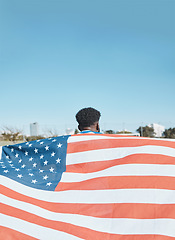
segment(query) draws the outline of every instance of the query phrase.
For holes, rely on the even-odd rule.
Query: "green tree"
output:
[[[147,137],[154,137],[155,136],[154,129],[152,127],[146,126],[144,127],[140,126],[136,131],[140,133],[140,136]]]
[[[131,134],[132,132],[124,130],[122,131],[117,131],[116,134]]]
[[[114,134],[116,133],[112,130],[107,130],[106,129],[105,134]]]
[[[175,138],[175,128],[168,128],[170,129],[165,129],[164,133],[163,133],[165,138]]]
[[[38,140],[46,138],[45,137],[38,135],[40,136],[27,136],[25,137],[26,141],[31,141]]]
[[[77,129],[75,129],[74,134],[78,134],[79,132],[79,130]]]

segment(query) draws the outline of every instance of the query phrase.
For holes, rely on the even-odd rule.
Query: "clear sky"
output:
[[[1,110],[0,119],[0,127],[5,125],[22,128],[28,132],[30,122],[38,122],[42,128],[56,128],[60,131],[68,127],[76,128],[75,114],[81,108],[91,106],[101,111],[101,128],[117,130],[124,128],[133,131],[142,124],[159,123],[167,127],[175,127],[175,0],[169,0],[34,0],[0,0],[0,106]]]

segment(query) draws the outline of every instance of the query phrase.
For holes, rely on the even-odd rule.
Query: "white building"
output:
[[[33,123],[31,123],[30,126],[30,136],[38,136],[39,134],[39,127],[37,122]]]
[[[162,137],[163,135],[164,130],[165,132],[165,127],[156,123],[155,123],[148,125],[148,126],[153,128],[155,133],[155,137]]]

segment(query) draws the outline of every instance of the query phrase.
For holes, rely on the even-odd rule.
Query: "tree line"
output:
[[[155,137],[155,133],[153,128],[148,126],[142,127],[140,126],[136,131],[141,135],[139,136],[148,137]],[[175,138],[175,128],[168,128],[170,129],[165,129],[165,130],[162,135],[163,138]]]
[[[139,136],[146,137],[151,137],[151,138],[155,137],[155,135],[154,128],[147,126],[141,126],[135,131],[137,132],[141,135]],[[162,135],[162,138],[171,138],[175,139],[175,128],[168,128],[170,129],[165,129],[165,130]],[[120,132],[118,131],[116,132],[112,130],[106,130],[105,133],[110,134],[131,134],[131,132],[125,131],[120,131]]]
[[[23,134],[22,130],[16,128],[4,127],[3,126],[1,133],[2,131],[0,138],[4,141],[10,141],[14,142],[21,141],[21,142],[26,141],[31,141],[46,138],[46,137],[41,135],[39,136],[27,136]],[[136,131],[141,135],[139,136],[147,137],[151,137],[151,138],[155,137],[155,133],[153,128],[148,126],[140,126]],[[171,138],[175,139],[175,126],[174,128],[169,128],[164,130],[162,138]],[[108,130],[104,130],[106,131],[102,131],[106,134],[132,134],[132,132],[126,131],[120,131]],[[48,137],[54,137],[59,136],[51,131]],[[74,134],[80,133],[79,132],[76,128]]]

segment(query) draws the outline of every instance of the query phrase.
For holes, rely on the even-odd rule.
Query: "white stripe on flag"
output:
[[[28,235],[38,239],[46,240],[50,239],[55,240],[61,239],[68,240],[78,240],[82,239],[64,232],[48,228],[37,225],[23,220],[5,215],[0,213],[0,225],[4,227],[10,228],[12,229]]]
[[[115,176],[168,176],[175,177],[175,165],[147,164],[123,164],[125,165],[120,165],[108,168],[107,169],[96,172],[90,173],[74,173],[64,172],[62,175],[61,181],[59,182],[79,182],[91,179],[100,177]]]
[[[175,149],[169,147],[157,146],[141,146],[137,147],[129,147],[115,148],[103,149],[74,153],[67,154],[66,166],[67,165],[76,164],[80,163],[93,162],[110,160],[123,158],[124,157],[135,154],[151,154],[164,155],[168,156],[175,157]]]
[[[133,234],[146,233],[165,234],[171,236],[175,236],[175,228],[172,229],[168,226],[175,226],[175,219],[147,219],[143,220],[139,219],[127,219],[125,220],[120,218],[102,218],[87,216],[76,214],[71,214],[57,213],[46,210],[39,207],[31,204],[18,201],[4,196],[2,199],[2,203],[22,210],[38,216],[44,218],[48,220],[57,221],[62,221],[60,222],[69,223],[81,227],[89,228],[96,231],[104,232],[114,234]],[[132,223],[135,224],[135,232],[133,232]],[[124,222],[126,221],[126,225]],[[156,232],[155,230],[156,227]]]
[[[149,142],[150,138],[138,137],[119,137],[119,135],[115,136],[111,135],[112,136],[107,136],[103,134],[93,134],[91,135],[80,135],[70,136],[68,139],[68,143],[79,142],[84,141],[95,140],[110,139],[114,139],[116,140],[121,139],[125,140],[123,139],[127,139],[144,140],[148,140]],[[175,139],[170,139],[164,138],[166,139],[158,138],[151,138],[152,141],[162,141],[167,142],[165,141],[174,142],[175,140]]]
[[[107,203],[142,203],[165,204],[175,204],[175,190],[153,189],[120,189],[110,190],[112,189],[104,190],[74,190],[55,192],[50,191],[44,192],[46,191],[31,188],[18,183],[5,177],[0,177],[0,181],[4,186],[29,197],[32,197],[41,200],[50,202],[65,203],[86,203],[90,204]]]
[[[111,219],[107,223],[106,218],[104,225],[100,226],[100,229],[109,228],[111,233],[116,234],[151,234],[164,235],[172,237],[175,237],[175,219],[126,219],[120,218],[118,219]],[[44,240],[48,240],[48,237],[53,240],[61,239],[68,240],[77,240],[82,239],[71,235],[64,232],[60,232],[60,231],[44,227],[31,223],[12,217],[7,216],[3,214],[0,214],[0,222],[2,226],[10,228],[36,238]],[[87,222],[84,223],[89,228]]]
[[[77,142],[86,141],[93,140],[108,139],[114,139],[114,137],[107,136],[103,135],[99,135],[94,134],[90,135],[84,135],[70,136],[68,139],[68,143]]]

